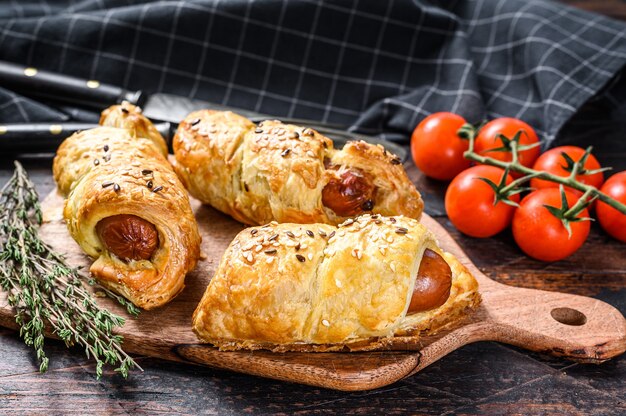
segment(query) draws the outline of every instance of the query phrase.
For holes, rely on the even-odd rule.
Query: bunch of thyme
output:
[[[8,295],[8,302],[16,311],[15,317],[25,344],[34,348],[42,372],[47,371],[49,360],[44,351],[44,331],[47,327],[69,347],[75,344],[84,347],[86,356],[96,360],[96,375],[100,379],[104,364],[118,366],[115,370],[125,377],[133,367],[140,368],[134,360],[121,349],[122,337],[113,333],[113,328],[124,325],[124,319],[99,307],[83,283],[84,276],[78,269],[68,266],[61,255],[40,239],[38,231],[42,218],[38,195],[24,168],[16,160],[14,174],[0,191],[0,285]],[[139,314],[137,308],[121,297],[102,287],[98,289],[116,299],[133,315]]]
[[[524,133],[521,129],[511,139],[499,133],[497,137],[502,141],[502,147],[490,150],[510,152],[512,156],[510,162],[500,160],[475,152],[475,139],[481,126],[475,127],[470,124],[464,124],[458,132],[459,136],[469,141],[469,149],[463,154],[466,159],[482,164],[494,166],[504,169],[506,173],[513,172],[517,173],[519,177],[507,185],[505,173],[501,182],[497,184],[483,178],[494,190],[495,194],[494,204],[501,201],[510,205],[519,205],[509,199],[511,195],[532,189],[521,186],[534,178],[546,180],[560,185],[562,200],[562,207],[547,207],[551,213],[561,220],[566,228],[570,232],[569,223],[584,220],[590,220],[590,218],[579,218],[578,214],[597,199],[626,215],[626,205],[610,197],[595,187],[577,180],[577,176],[592,174],[611,169],[605,168],[594,170],[585,170],[584,165],[592,150],[590,145],[586,150],[582,157],[576,162],[565,153],[561,153],[566,163],[565,169],[569,171],[569,175],[564,177],[526,167],[519,162],[519,152],[538,145],[540,143],[524,146],[520,144],[520,136]],[[580,191],[582,195],[574,206],[568,207],[563,187],[567,187]]]

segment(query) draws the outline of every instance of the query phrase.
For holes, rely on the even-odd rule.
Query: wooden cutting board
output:
[[[404,351],[349,353],[274,353],[262,351],[248,352],[221,352],[211,347],[199,344],[191,329],[191,316],[213,274],[226,247],[243,226],[217,211],[192,201],[203,239],[202,252],[206,257],[187,278],[185,290],[171,303],[155,311],[144,312],[136,319],[129,318],[120,332],[124,337],[124,349],[129,352],[175,361],[194,363],[288,381],[341,390],[367,390],[387,385],[416,373],[454,350],[472,342],[489,340],[507,343],[531,350],[545,352],[578,361],[599,363],[626,351],[626,321],[619,311],[606,303],[588,297],[513,287],[494,282],[479,271],[445,230],[433,219],[425,215],[422,221],[437,237],[441,246],[458,257],[478,279],[483,302],[479,309],[455,329],[430,337],[423,338],[418,345],[407,346]],[[43,201],[44,223],[41,229],[42,237],[65,255],[71,264],[88,266],[92,263],[68,234],[61,213],[63,199],[54,191]],[[7,304],[5,294],[0,294],[0,325],[15,328],[14,313]],[[113,312],[126,316],[120,305],[101,297],[98,302]]]

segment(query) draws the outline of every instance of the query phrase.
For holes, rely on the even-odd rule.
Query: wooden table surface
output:
[[[47,374],[39,374],[32,351],[24,345],[16,332],[0,327],[0,414],[150,414],[173,413],[196,414],[355,414],[569,414],[626,415],[626,357],[622,356],[601,365],[583,365],[491,342],[473,344],[455,352],[418,374],[388,387],[368,392],[345,393],[274,381],[246,375],[141,357],[136,358],[145,371],[133,373],[127,381],[108,370],[99,382],[95,377],[95,366],[77,349],[68,350],[62,343],[46,340],[46,350],[52,360]],[[626,246],[610,238],[594,225],[589,239],[580,251],[566,260],[555,263],[541,263],[527,258],[516,247],[509,232],[484,240],[465,237],[454,230],[442,211],[444,185],[424,178],[408,161],[406,170],[425,196],[429,213],[449,230],[480,269],[493,279],[511,285],[571,293],[595,297],[610,303],[626,315]],[[600,160],[621,170],[626,169],[626,152],[616,152],[611,144],[622,141],[626,126],[625,122],[598,126],[575,126],[564,131],[566,141],[588,144],[601,137],[606,145],[597,149]],[[19,157],[31,175],[41,195],[46,195],[54,186],[51,174],[51,159]],[[626,3],[619,0],[590,1],[570,0],[570,4],[626,20]],[[0,156],[0,183],[4,183],[12,172],[12,156]]]

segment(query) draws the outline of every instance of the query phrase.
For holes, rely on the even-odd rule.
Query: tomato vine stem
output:
[[[518,150],[518,144],[516,140],[511,140],[510,144],[512,156],[512,162],[507,162],[475,153],[475,147],[476,129],[473,130],[464,125],[458,133],[469,141],[469,149],[463,153],[465,158],[474,162],[497,167],[525,175],[506,186],[507,190],[512,189],[534,178],[540,179],[563,185],[582,192],[583,196],[579,199],[579,203],[575,204],[569,211],[573,212],[574,208],[580,209],[591,201],[587,198],[597,199],[616,209],[620,212],[626,215],[626,205],[612,198],[595,187],[590,185],[585,184],[576,180],[576,176],[581,174],[583,167],[580,161],[575,162],[569,177],[562,177],[544,171],[540,171],[529,168],[519,163]],[[591,153],[592,148],[591,146],[586,149],[586,154]]]

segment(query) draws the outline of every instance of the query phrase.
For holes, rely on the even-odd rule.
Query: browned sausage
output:
[[[417,313],[438,307],[444,304],[447,300],[450,294],[452,275],[450,267],[446,261],[438,254],[430,249],[426,249],[420,264],[413,293],[407,314]]]
[[[373,185],[366,177],[355,171],[348,170],[341,174],[340,178],[332,178],[322,191],[322,203],[327,207],[334,211],[338,216],[348,217],[358,215],[366,211],[372,211],[374,204],[374,193],[375,189]]]
[[[150,258],[159,244],[158,234],[155,226],[151,223],[135,215],[121,214],[102,219],[96,226],[96,230],[101,240],[109,251],[124,260],[146,260]]]

